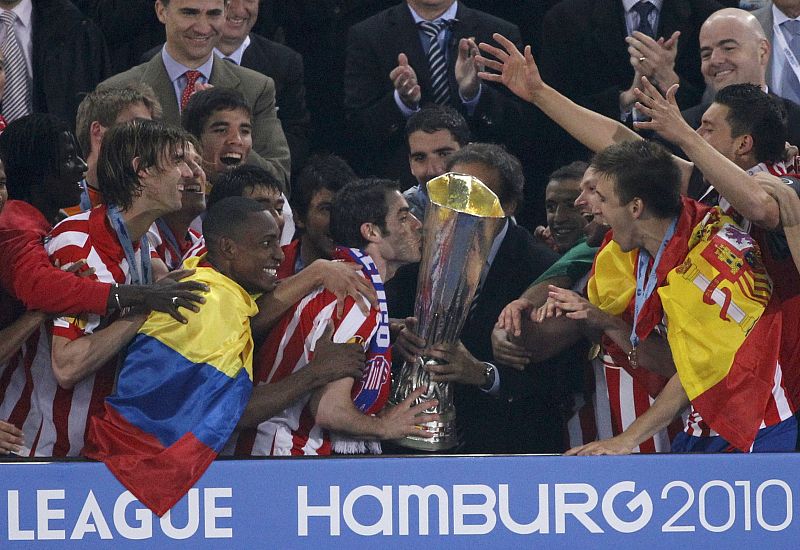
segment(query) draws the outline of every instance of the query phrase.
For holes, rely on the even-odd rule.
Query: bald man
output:
[[[701,63],[701,70],[710,93],[705,95],[712,97],[719,90],[731,84],[754,84],[774,95],[780,95],[780,89],[768,87],[766,77],[766,71],[770,58],[771,46],[758,19],[750,12],[734,8],[726,8],[713,13],[702,25],[699,36]],[[788,115],[789,141],[794,144],[800,143],[800,106],[786,98],[780,97]],[[710,99],[705,102],[683,111],[684,118],[695,130],[700,126],[701,118],[711,103]]]

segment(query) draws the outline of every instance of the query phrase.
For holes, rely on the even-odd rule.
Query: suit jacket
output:
[[[67,0],[32,0],[32,104],[34,112],[50,113],[62,119],[70,128],[74,128],[77,109],[83,95],[93,90],[99,82],[111,74],[109,55],[102,35],[96,25]]]
[[[770,93],[774,97],[778,98],[785,107],[787,114],[788,134],[786,139],[792,144],[800,144],[800,106],[792,101]],[[682,112],[683,117],[690,126],[695,129],[699,128],[703,114],[711,103],[697,105]]]
[[[260,165],[287,184],[290,171],[290,157],[287,142],[276,115],[275,100],[275,87],[272,79],[249,69],[243,68],[218,58],[214,60],[209,83],[216,86],[232,88],[241,91],[252,110],[253,136],[253,149],[248,160]],[[122,87],[133,81],[145,82],[153,88],[163,110],[163,120],[179,127],[181,123],[178,102],[173,85],[168,75],[161,56],[157,54],[148,61],[112,77],[100,84],[105,87]]]
[[[308,156],[311,122],[309,111],[306,107],[303,60],[300,54],[288,47],[254,33],[250,33],[251,43],[242,55],[241,66],[251,69],[272,78],[275,84],[275,95],[278,113],[291,153],[292,171],[296,172],[303,167]]]
[[[457,451],[468,453],[561,452],[563,443],[563,427],[558,413],[562,392],[554,363],[544,363],[530,367],[522,372],[497,364],[500,375],[500,392],[498,396],[490,396],[476,387],[457,384],[455,388],[457,422],[465,445]],[[558,257],[554,252],[538,241],[525,229],[510,221],[506,235],[489,269],[481,291],[476,298],[461,333],[461,340],[477,360],[492,362],[491,332],[503,307],[521,295],[531,282],[544,272]],[[402,268],[386,285],[389,312],[392,317],[412,315],[419,264]]]
[[[281,123],[290,150],[292,169],[293,173],[302,168],[309,153],[310,115],[306,107],[303,60],[301,56],[290,48],[254,33],[250,33],[250,46],[243,53],[240,65],[272,78],[275,86],[275,100],[277,108],[277,115]],[[141,62],[145,62],[160,53],[163,44],[147,51],[141,58]]]
[[[774,33],[773,28],[774,20],[772,10],[772,2],[769,2],[766,6],[752,11],[752,13],[760,23],[768,40],[774,49],[773,38]],[[770,54],[766,70],[766,83],[770,86],[772,86],[772,50]]]
[[[634,73],[624,39],[627,35],[623,5],[620,0],[562,0],[545,15],[542,32],[542,50],[539,62],[542,76],[547,83],[582,105],[615,119],[619,118],[619,93],[632,85]],[[674,69],[682,81],[676,99],[683,108],[696,105],[701,99],[705,83],[701,74],[698,37],[700,27],[707,17],[722,6],[714,0],[667,0],[662,4],[657,35],[669,38],[675,30],[681,31]]]
[[[407,183],[413,183],[408,170],[407,149],[404,131],[406,119],[396,104],[393,95],[394,89],[388,75],[397,65],[398,53],[405,53],[415,71],[422,90],[421,104],[432,102],[429,64],[421,43],[418,31],[406,2],[402,2],[353,26],[349,31],[344,80],[344,105],[351,135],[359,137],[357,152],[363,152],[362,158],[351,152],[351,158],[362,171],[391,177],[404,176]],[[510,143],[509,132],[520,132],[520,103],[506,92],[491,85],[484,85],[479,103],[471,116],[461,109],[470,124],[474,139],[478,141],[496,141]],[[491,33],[499,32],[518,44],[520,40],[520,33],[517,27],[503,20],[470,8],[459,2],[456,16],[458,21],[452,29],[448,47],[448,71],[451,93],[451,106],[462,108],[454,73],[458,41],[465,37],[475,37],[477,42],[492,42]]]

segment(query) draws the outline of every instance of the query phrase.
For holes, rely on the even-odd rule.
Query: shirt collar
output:
[[[29,28],[31,27],[32,11],[32,4],[31,0],[24,0],[11,10],[18,16],[19,21],[24,27]],[[0,13],[9,10],[0,9]]]
[[[775,26],[779,26],[785,22],[793,19],[790,18],[773,4],[772,9],[773,19]]]
[[[432,21],[446,20],[450,20],[455,19],[458,7],[458,3],[456,0],[444,13]],[[426,20],[419,15],[409,4],[408,6],[415,23],[419,23]]]
[[[252,42],[248,34],[242,43],[236,50],[229,55],[226,55],[215,47],[213,51],[218,57],[223,58],[227,58],[233,61],[238,65],[242,65],[241,64],[242,57],[244,52],[250,44]]]
[[[633,6],[637,4],[641,0],[623,0],[623,4],[626,14],[632,10]],[[661,10],[663,4],[663,0],[649,0],[650,3],[653,4],[657,11]]]
[[[186,71],[191,70],[196,70],[200,72],[206,80],[206,82],[210,81],[214,58],[213,52],[204,64],[195,69],[191,69],[181,64],[172,58],[164,45],[161,52],[165,68],[172,82],[175,82],[179,77],[183,76]]]

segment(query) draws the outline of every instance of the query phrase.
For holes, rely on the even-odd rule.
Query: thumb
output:
[[[413,332],[416,332],[416,329],[418,325],[418,321],[416,317],[409,317],[404,320],[405,324],[406,328],[407,328]]]
[[[408,66],[408,59],[405,53],[399,53],[398,58],[398,64],[401,66]]]
[[[680,36],[680,31],[675,31],[670,37],[669,39],[664,42],[663,46],[667,49],[671,49],[677,46],[678,40]]]

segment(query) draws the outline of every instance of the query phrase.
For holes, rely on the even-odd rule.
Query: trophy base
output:
[[[455,420],[455,411],[449,411],[444,413],[439,413],[440,419],[436,421],[424,422],[417,425],[420,429],[424,429],[435,434],[433,437],[429,437],[408,436],[400,439],[390,440],[394,444],[403,447],[428,452],[433,452],[451,449],[459,445],[456,429]],[[423,418],[430,413],[423,413]]]

